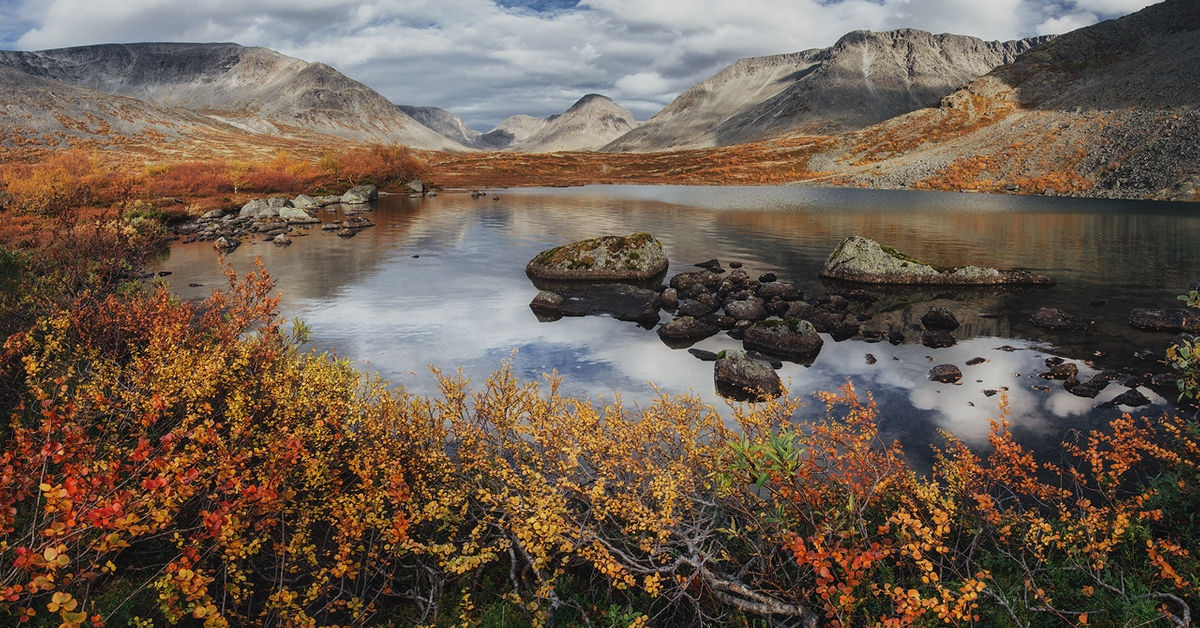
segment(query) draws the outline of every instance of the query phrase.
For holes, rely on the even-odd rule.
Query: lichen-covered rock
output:
[[[1048,277],[1020,270],[1003,270],[970,266],[946,267],[927,264],[889,247],[885,247],[873,240],[859,236],[852,236],[845,239],[828,258],[820,272],[821,277],[862,283],[885,284],[987,285],[1019,284],[1032,285],[1051,285],[1055,282]]]
[[[214,248],[223,253],[227,253],[232,251],[240,246],[241,242],[236,238],[221,236],[214,243]]]
[[[378,190],[376,186],[372,185],[360,185],[347,190],[340,198],[340,203],[353,205],[362,204],[366,204],[378,199]]]
[[[746,401],[762,401],[780,396],[784,390],[778,375],[769,363],[749,357],[742,351],[733,350],[720,353],[714,367],[714,381],[718,394],[732,399]]]
[[[274,245],[282,247],[291,245],[292,241],[285,233],[281,233],[274,237],[271,241]]]
[[[668,261],[660,242],[648,233],[637,233],[627,236],[607,236],[570,243],[541,252],[528,263],[526,271],[532,278],[546,280],[577,280],[644,281],[663,273],[667,269]]]
[[[744,348],[766,354],[801,361],[811,361],[818,355],[824,342],[812,324],[804,320],[788,319],[790,320],[769,320],[756,323],[746,329],[743,339]]]

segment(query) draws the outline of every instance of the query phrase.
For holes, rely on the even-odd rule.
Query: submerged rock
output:
[[[718,394],[733,399],[747,401],[762,401],[780,396],[784,390],[778,375],[769,363],[752,358],[742,351],[732,350],[720,353],[714,367],[714,381]]]
[[[681,316],[670,321],[658,328],[657,332],[661,339],[665,341],[682,342],[695,341],[712,336],[720,331],[717,327],[708,324],[689,316]]]
[[[743,342],[746,349],[758,351],[768,355],[803,361],[811,361],[818,355],[823,345],[822,339],[812,324],[804,320],[790,319],[788,320],[770,320],[757,323],[746,329]]]
[[[626,284],[588,284],[558,288],[553,292],[542,289],[529,305],[538,315],[565,316],[609,315],[619,320],[636,322],[651,326],[658,322],[661,301],[658,292]]]
[[[1048,277],[1020,270],[1004,270],[971,266],[945,267],[927,264],[889,247],[882,246],[876,241],[859,236],[852,236],[845,239],[829,257],[820,272],[820,277],[864,283],[888,284],[992,285],[1016,284],[1037,285],[1051,285],[1055,282]]]
[[[928,374],[929,378],[933,381],[950,384],[956,383],[962,379],[962,375],[961,371],[956,365],[950,364],[942,364],[932,367]]]
[[[533,258],[526,267],[527,274],[536,279],[549,280],[580,280],[645,281],[667,270],[668,261],[660,242],[648,233],[637,233],[629,236],[607,236],[575,242],[543,251]]]
[[[947,307],[936,306],[930,308],[921,318],[922,325],[928,330],[933,331],[952,331],[958,328],[960,324],[955,315]]]
[[[1196,333],[1200,332],[1200,310],[1192,308],[1165,308],[1161,309],[1143,308],[1135,308],[1130,312],[1129,323],[1132,327],[1146,330],[1176,332],[1187,332]]]
[[[1084,330],[1088,325],[1090,321],[1075,315],[1053,308],[1042,307],[1032,315],[1031,322],[1036,326],[1047,329],[1056,330]]]

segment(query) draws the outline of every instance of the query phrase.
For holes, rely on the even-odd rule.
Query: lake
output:
[[[417,394],[437,392],[429,366],[462,373],[479,384],[506,359],[522,377],[538,379],[554,369],[564,377],[564,393],[611,401],[618,392],[626,404],[655,398],[654,386],[666,393],[693,393],[723,409],[727,405],[713,390],[713,365],[662,343],[653,331],[603,316],[540,322],[527,305],[538,291],[524,273],[525,264],[540,250],[578,239],[646,231],[661,240],[671,261],[668,277],[709,258],[740,263],[754,277],[767,271],[794,282],[814,299],[827,289],[816,275],[825,258],[847,235],[860,234],[932,263],[1023,268],[1054,277],[1055,287],[1024,289],[935,289],[869,288],[881,297],[865,327],[909,328],[905,344],[829,339],[811,367],[787,362],[779,372],[793,394],[810,400],[796,420],[824,411],[809,393],[835,389],[848,381],[880,402],[882,436],[899,439],[910,450],[926,450],[944,428],[974,445],[983,444],[1000,397],[984,391],[1007,391],[1015,434],[1040,448],[1074,430],[1097,426],[1122,410],[1095,407],[1128,389],[1116,381],[1093,400],[1072,395],[1058,382],[1041,379],[1047,356],[1059,356],[1079,363],[1080,379],[1106,368],[1124,371],[1135,386],[1148,374],[1168,371],[1160,358],[1172,335],[1137,331],[1127,324],[1131,307],[1177,307],[1176,296],[1200,277],[1200,205],[998,195],[790,187],[588,186],[571,188],[495,190],[476,200],[465,190],[424,198],[386,195],[368,215],[376,225],[347,240],[312,228],[284,249],[263,241],[247,242],[225,259],[243,273],[259,255],[278,284],[285,317],[303,319],[311,328],[311,345],[349,358]],[[196,298],[225,283],[211,243],[175,244],[157,266],[181,297]],[[919,345],[919,319],[933,305],[949,306],[962,323],[954,348],[932,349]],[[1040,306],[1058,307],[1095,321],[1087,332],[1053,332],[1032,326],[1030,316]],[[957,386],[931,382],[927,370],[942,362],[959,365],[965,376]],[[721,333],[694,346],[713,351],[740,347],[740,342]],[[1155,403],[1138,411],[1158,415],[1170,404],[1144,384],[1139,389]],[[340,208],[317,213],[325,223],[342,217]],[[976,356],[987,361],[966,366]]]

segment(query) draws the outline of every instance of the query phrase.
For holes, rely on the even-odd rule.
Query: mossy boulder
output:
[[[574,242],[543,251],[533,258],[526,267],[526,273],[535,279],[548,280],[615,281],[645,281],[665,272],[668,266],[668,260],[659,241],[647,233],[636,233],[628,236],[618,236],[612,235]]]
[[[863,283],[882,284],[986,285],[1053,285],[1054,281],[1048,277],[1026,271],[967,266],[950,267],[928,264],[870,239],[859,236],[852,236],[845,239],[828,258],[820,272],[820,276],[824,278]]]

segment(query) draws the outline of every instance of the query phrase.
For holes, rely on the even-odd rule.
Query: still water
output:
[[[824,411],[809,393],[835,389],[848,381],[874,395],[881,407],[883,437],[923,451],[945,428],[972,444],[985,443],[989,418],[999,418],[998,399],[984,391],[1007,390],[1015,433],[1028,444],[1056,443],[1073,429],[1091,428],[1122,411],[1095,407],[1127,389],[1114,382],[1095,399],[1072,396],[1057,382],[1040,379],[1045,357],[1056,355],[1078,362],[1081,380],[1103,368],[1138,374],[1166,371],[1164,366],[1132,355],[1147,348],[1160,356],[1172,335],[1131,330],[1126,321],[1132,307],[1170,307],[1200,274],[1200,205],[922,192],[770,187],[588,186],[575,188],[496,190],[477,200],[463,190],[430,198],[384,197],[368,215],[376,225],[347,240],[313,228],[285,249],[263,241],[247,242],[225,259],[242,273],[259,257],[277,282],[285,317],[302,319],[312,328],[311,345],[349,358],[417,394],[437,391],[429,366],[462,373],[479,384],[506,359],[522,377],[537,379],[555,370],[564,377],[564,393],[611,401],[618,392],[626,404],[650,400],[657,393],[693,393],[723,409],[728,405],[714,393],[712,365],[662,343],[653,331],[603,316],[539,322],[527,305],[537,291],[524,272],[525,264],[540,250],[582,238],[647,231],[661,240],[671,261],[670,276],[709,258],[741,262],[752,277],[767,271],[793,281],[813,298],[826,292],[817,273],[826,256],[849,234],[864,235],[931,263],[1025,268],[1054,277],[1057,287],[1024,290],[882,289],[868,328],[902,328],[916,324],[931,305],[950,306],[962,323],[954,348],[930,349],[918,344],[920,333],[909,329],[905,344],[829,339],[811,367],[786,362],[779,374],[794,394],[810,400],[797,420]],[[194,299],[223,284],[220,262],[210,243],[174,245],[159,266],[178,295]],[[1057,307],[1096,321],[1087,332],[1052,332],[1034,327],[1028,318],[1040,306]],[[933,364],[958,364],[965,376],[957,386],[931,382],[926,374]],[[740,347],[740,342],[721,334],[694,346],[713,351]],[[1156,404],[1139,411],[1159,415],[1168,404],[1144,385],[1140,389]],[[324,223],[343,218],[337,207],[318,212]],[[987,361],[966,367],[975,356]]]

